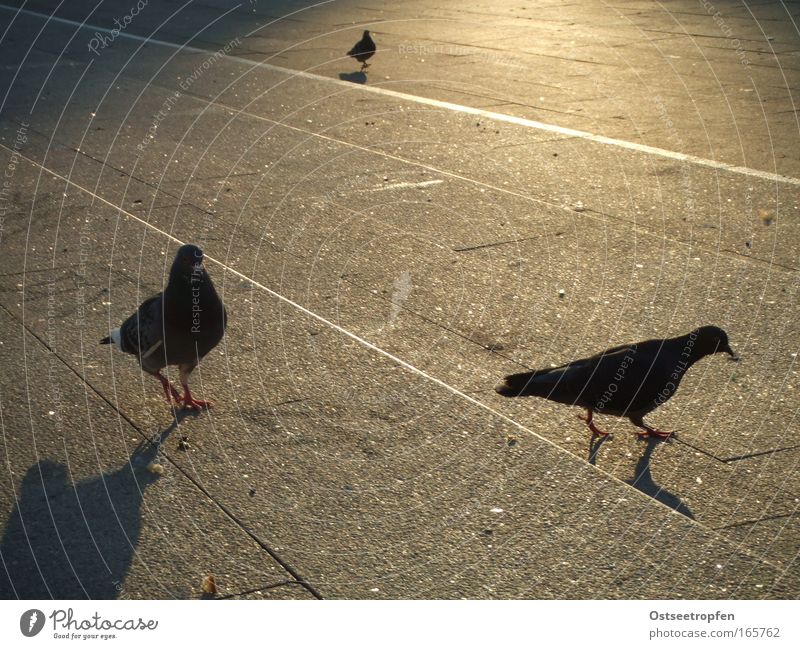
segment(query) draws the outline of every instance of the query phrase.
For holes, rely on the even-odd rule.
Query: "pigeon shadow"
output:
[[[691,509],[676,495],[659,486],[653,479],[651,471],[651,465],[652,455],[656,447],[667,440],[653,437],[649,437],[645,440],[647,445],[645,451],[638,461],[635,470],[635,477],[631,480],[626,480],[625,482],[645,494],[689,518],[695,519]]]
[[[602,446],[608,439],[613,438],[612,435],[595,435],[593,434],[590,440],[588,460],[589,464],[596,466],[597,456]]]
[[[158,475],[148,470],[147,466],[157,458],[160,446],[186,415],[179,413],[176,418],[159,436],[156,442],[142,441],[124,465],[115,471],[98,475],[76,483],[71,482],[68,466],[43,459],[28,469],[19,488],[16,506],[8,520],[0,546],[0,599],[115,599],[121,594],[141,533],[141,509],[145,489],[158,479]]]
[[[346,72],[339,73],[339,79],[341,80],[350,82],[358,84],[365,84],[367,80],[367,75],[362,70],[357,72],[345,73]]]

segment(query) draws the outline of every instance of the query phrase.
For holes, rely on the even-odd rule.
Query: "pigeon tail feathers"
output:
[[[495,391],[502,396],[511,397],[534,395],[539,394],[536,383],[532,380],[536,372],[525,372],[506,376],[501,384],[495,387]]]
[[[122,350],[121,343],[120,327],[111,331],[109,336],[107,336],[100,341],[100,344],[114,344],[118,349]]]

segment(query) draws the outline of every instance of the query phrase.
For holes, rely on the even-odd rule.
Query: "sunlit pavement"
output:
[[[3,436],[0,477],[1,597],[550,598],[796,598],[798,594],[797,392],[800,135],[795,99],[800,65],[799,5],[721,2],[621,3],[523,3],[329,2],[304,11],[302,3],[109,3],[70,2],[48,21],[50,2],[25,3],[25,13],[1,7],[0,166],[0,420]],[[703,323],[722,326],[742,361],[708,358],[690,370],[675,397],[649,417],[652,424],[679,433],[671,442],[640,441],[627,420],[599,417],[614,438],[593,441],[577,409],[537,399],[505,400],[491,389],[506,373],[568,361],[623,342],[682,334]],[[217,403],[211,413],[174,418],[156,381],[140,374],[135,360],[96,343],[163,283],[178,241],[201,244],[230,314],[228,335],[197,372],[198,395]],[[343,54],[369,29],[380,48],[365,73]],[[214,574],[218,593],[203,593],[203,579]]]

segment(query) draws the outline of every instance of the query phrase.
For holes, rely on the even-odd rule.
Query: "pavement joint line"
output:
[[[428,374],[410,363],[368,341],[360,336],[316,313],[241,272],[210,256],[204,255],[206,259],[215,263],[231,274],[247,281],[279,300],[346,336],[358,343],[382,355],[410,371],[444,388],[453,394],[462,398],[530,434],[558,450],[580,459],[577,455],[573,454],[509,417],[441,380]],[[47,173],[84,192],[95,197],[99,201],[125,215],[179,245],[184,245],[183,241],[119,206],[68,178],[23,155],[19,156]],[[6,145],[0,143],[0,147],[10,151]],[[606,475],[611,475],[601,471]]]
[[[499,350],[491,349],[485,345],[478,342],[460,332],[427,317],[423,314],[414,310],[409,309],[406,306],[400,305],[403,309],[429,323],[463,339],[468,343],[476,345],[480,349],[485,350],[508,361],[526,369],[531,369],[529,366],[505,354],[501,354]],[[726,464],[739,459],[745,459],[747,456],[732,458],[723,458],[711,452],[684,441],[676,436],[675,440],[682,444],[699,452],[716,461]],[[70,147],[74,151],[79,154],[84,155],[104,166],[109,166],[113,169],[134,178],[140,182],[170,196],[177,198],[174,195],[147,181],[134,176],[130,176],[126,171],[109,165],[86,153],[82,152]],[[485,247],[503,245],[536,238],[542,235],[533,235],[535,236],[523,238],[509,242],[500,242],[481,245],[470,248],[463,249],[463,251],[468,251]],[[348,277],[342,276],[342,279],[350,285],[371,293],[370,288]],[[205,213],[215,215],[217,214],[205,209],[188,200],[183,200],[179,205],[169,207],[179,207],[182,205],[189,205]],[[340,204],[330,200],[331,204],[350,211],[356,212],[345,205]],[[394,305],[394,303],[391,299],[379,295],[376,297]],[[280,250],[293,256],[303,259],[285,248],[281,247]],[[592,212],[613,218],[618,218],[611,215],[602,213],[595,210],[586,210]],[[468,391],[475,393],[485,392],[490,394],[490,389]],[[773,450],[752,454],[756,456],[773,452]],[[676,244],[685,245],[692,245],[685,242],[674,240]],[[210,102],[197,98],[206,103],[214,105],[219,105],[214,102]],[[35,129],[32,129],[44,137],[46,136]],[[754,259],[758,261],[764,261],[756,258],[744,258],[747,259]],[[154,209],[162,209],[166,206],[160,206]],[[462,252],[462,249],[453,249],[457,252]],[[780,264],[774,263],[770,265],[783,266]],[[306,133],[311,133],[300,129],[296,129]],[[278,125],[283,125],[278,122],[273,122]],[[741,258],[741,255],[735,255],[736,257]],[[266,118],[260,118],[272,122]],[[360,148],[358,145],[350,145]],[[345,145],[350,143],[342,142]],[[645,234],[652,234],[646,231]],[[48,269],[39,269],[43,271]],[[778,449],[781,450],[789,450],[787,449]],[[796,270],[788,268],[786,268],[790,270]],[[464,179],[470,181],[470,179]]]
[[[105,167],[106,166],[139,182],[171,197],[182,201],[174,206],[160,206],[148,209],[148,214],[154,209],[164,209],[167,207],[180,207],[184,205],[189,205],[208,215],[217,216],[218,214],[210,211],[194,203],[190,200],[182,199],[167,191],[161,188],[160,184],[155,185],[149,181],[134,176],[125,170],[116,167],[98,159],[91,155],[74,148],[69,145],[63,145],[71,150],[92,160]],[[409,309],[407,306],[397,305],[406,311],[418,317],[432,325],[440,328],[451,333],[480,348],[507,360],[526,369],[533,369],[528,366],[502,353],[498,350],[490,349],[485,345],[478,342],[458,331],[440,323],[430,318],[419,312]],[[357,282],[346,276],[342,276],[341,279],[351,285],[360,289],[368,292],[372,295],[370,288],[363,284]],[[293,256],[302,260],[306,259],[292,252],[281,245],[278,249],[282,252]],[[329,199],[330,204],[355,213],[359,213],[346,206]],[[395,304],[391,299],[378,295],[377,297],[391,304]],[[543,235],[533,235],[535,236],[520,239],[514,242],[523,241],[529,239],[534,239]],[[487,247],[490,245],[503,245],[503,243],[515,243],[513,242],[502,242],[483,246],[478,246],[475,248]],[[33,127],[31,130],[39,134],[43,137],[48,137]],[[22,156],[34,164],[44,167],[26,156]],[[99,196],[96,196],[116,208],[117,206]],[[214,102],[204,102],[211,105],[221,105]],[[137,219],[132,212],[125,212]],[[48,169],[46,170],[56,176],[55,172]],[[467,179],[463,179],[469,182],[478,182]],[[363,148],[356,145],[350,145],[359,148]],[[0,144],[0,146],[7,148],[5,145]],[[38,272],[49,269],[40,269]],[[282,123],[275,122],[278,126]],[[309,132],[298,129],[305,133]],[[468,248],[464,250],[470,250],[473,248]],[[341,142],[343,144],[349,144],[345,142]],[[461,252],[459,249],[454,251]],[[126,211],[121,208],[119,210]],[[339,140],[332,141],[340,142]]]
[[[800,444],[774,449],[739,455],[721,459],[724,463],[730,464],[742,460],[747,459],[784,452],[800,448]]]
[[[514,364],[527,369],[531,369],[530,367],[507,355],[502,353],[498,350],[490,349],[485,345],[478,342],[460,332],[453,329],[433,320],[422,314],[401,305],[401,307],[416,316],[429,323],[453,334],[463,339],[468,343],[473,344],[480,348],[507,360]],[[144,184],[153,188],[158,192],[162,192],[168,195],[180,200],[180,198],[160,188],[160,185],[156,186],[148,181],[130,175],[126,170],[118,169],[88,154],[80,151],[68,145],[64,145],[77,153],[88,157],[99,164],[106,166],[106,165],[130,177],[135,179]],[[700,452],[717,461],[725,463],[725,459],[721,458],[714,454],[685,442],[680,442]],[[288,128],[297,130],[312,135],[318,135],[314,133],[286,125],[280,122],[275,122],[271,120],[245,112],[244,114],[263,119],[280,126],[287,126]],[[341,277],[344,281],[363,290],[369,291],[369,287],[354,281],[347,277]],[[186,204],[190,205],[205,213],[215,215],[217,213],[211,212],[187,200],[183,200],[178,206]],[[334,139],[327,136],[322,136],[345,145],[366,150],[367,152],[371,152],[369,149],[353,144]],[[219,106],[228,108],[215,102],[210,102],[202,98],[191,95],[206,104]],[[344,209],[352,211],[349,207],[337,203],[331,200],[331,204],[336,205]],[[282,247],[281,248],[282,251],[293,256],[298,256]],[[480,184],[480,181],[477,181],[464,177],[463,180]],[[379,296],[378,297],[390,303],[394,303],[390,299]],[[676,240],[675,243],[682,245],[691,245],[684,242],[680,242]],[[35,129],[32,129],[44,137],[46,137],[46,135]],[[745,259],[756,259],[759,261],[764,261],[756,258],[745,257]],[[654,236],[646,230],[644,234],[651,236]],[[619,218],[612,215],[605,215],[611,218]],[[396,157],[388,154],[382,154],[392,158]],[[449,175],[455,175],[448,172],[440,172]],[[536,235],[529,238],[535,238],[541,235]],[[783,265],[772,263],[770,265],[776,265],[781,266]],[[741,259],[742,255],[734,255]],[[155,209],[160,209],[164,206],[158,206],[160,207]],[[490,244],[493,245],[503,245],[501,244]],[[500,191],[507,191],[509,190],[504,190],[500,189]],[[590,212],[595,210],[586,210]]]
[[[383,356],[412,373],[417,375],[528,434],[563,455],[569,456],[590,467],[612,482],[640,494],[652,506],[664,508],[669,513],[679,515],[674,509],[640,491],[627,482],[597,467],[584,459],[481,401],[418,368],[410,363],[288,298],[209,255],[204,257],[231,274],[248,281],[276,299],[290,306],[367,348]],[[207,497],[269,554],[317,599],[323,599],[322,595],[252,531],[229,509],[214,497],[186,471],[165,454],[169,461]],[[183,245],[182,241],[69,179],[20,154],[19,156],[45,172],[94,197],[101,202],[176,243]],[[62,358],[55,354],[63,363],[138,431],[147,437],[134,423]],[[769,566],[782,574],[786,571],[750,549],[737,545],[736,549],[759,563]],[[687,519],[690,525],[695,525],[722,540],[730,542],[722,533],[694,519]],[[49,349],[46,343],[22,321],[23,326],[42,344]],[[21,321],[1,303],[1,308],[17,321]],[[5,145],[0,143],[0,148],[11,150]]]
[[[263,174],[263,171],[259,170],[260,171],[244,172],[236,173],[232,174],[203,177],[192,175],[184,179],[174,179],[176,183],[185,180],[188,182],[192,180],[197,181],[228,180],[230,178],[237,178]]]
[[[678,246],[696,250],[700,252],[726,253],[736,259],[765,264],[770,268],[776,267],[792,273],[797,272],[800,268],[769,259],[763,259],[760,257],[745,254],[732,248],[721,247],[717,249],[706,249],[702,247],[696,247],[696,242],[692,240],[686,241],[671,237],[661,236],[656,233],[637,225],[635,221],[631,221],[622,217],[592,208],[586,207],[583,213],[587,214],[592,213],[631,225],[636,228],[636,232],[640,233],[644,236],[655,237],[671,242]]]
[[[609,137],[585,131],[555,125],[529,119],[415,95],[382,87],[357,84],[311,72],[295,70],[223,52],[223,57],[254,67],[259,67],[298,78],[335,84],[353,90],[358,90],[395,98],[405,101],[472,115],[542,131],[575,137],[598,143],[638,152],[691,163],[721,171],[756,177],[776,183],[786,183],[800,187],[800,179],[775,173],[722,162],[652,146]],[[111,34],[113,30],[85,22],[74,21],[0,3],[0,9],[32,16],[82,29],[90,29]],[[118,37],[193,53],[210,54],[212,50],[186,45],[179,45],[165,40],[148,38],[125,32],[118,32]]]
[[[110,205],[114,205],[97,195],[93,194],[92,195],[101,200],[109,204]],[[47,170],[48,172],[56,176],[59,176],[59,174],[55,174],[55,173],[48,169]],[[88,191],[83,188],[77,185],[75,186],[77,186],[84,191]],[[135,219],[136,217],[135,218],[132,214],[128,213],[128,215]],[[230,269],[233,273],[237,273],[238,275],[238,272],[233,270],[234,269]],[[763,560],[763,559],[759,559],[765,563],[770,563],[768,562]],[[115,205],[114,207],[117,209],[120,209],[120,211],[125,211],[118,208]],[[28,159],[29,162],[33,162],[32,160]],[[67,182],[71,182],[68,178],[67,181]],[[46,169],[46,168],[42,166],[42,169]],[[523,428],[525,427],[521,426],[519,427]],[[39,163],[35,163],[33,164],[37,164]],[[76,183],[72,183],[70,184],[74,184]],[[137,219],[135,220],[139,220],[141,219]],[[173,238],[174,240],[174,237],[170,237]],[[176,241],[178,240],[176,239],[175,239]],[[217,260],[212,260],[215,261]],[[265,289],[268,290],[270,289]]]
[[[561,137],[556,137],[536,140],[532,142],[524,142],[494,145],[490,150],[495,151],[502,149],[545,144],[559,142],[564,142],[572,140],[579,139],[574,136],[565,136]]]
[[[198,209],[197,206],[190,203],[184,202],[179,203],[159,205],[154,207],[145,205],[129,208],[133,212],[145,212],[149,213],[155,210],[177,209],[188,205],[189,206],[194,207]],[[168,196],[172,196],[169,193],[165,192]]]
[[[733,458],[723,458],[710,451],[691,443],[683,440],[679,435],[673,433],[672,439],[676,442],[685,446],[714,460],[723,464],[728,465],[734,461],[740,459],[745,459],[749,457],[754,457],[775,452],[775,450],[771,450],[753,453],[752,455],[745,455]],[[781,450],[789,450],[787,449],[778,449]]]
[[[462,247],[457,247],[452,249],[453,252],[468,252],[486,248],[503,246],[532,240],[548,236],[539,234],[540,235],[535,235],[508,240],[485,243]]]
[[[74,266],[53,266],[55,267],[50,267],[31,269],[19,271],[14,271],[6,273],[0,273],[0,278],[24,275],[28,275],[40,273],[47,271],[51,271],[74,270]]]
[[[92,160],[103,166],[108,167],[160,192],[182,201],[176,205],[152,207],[148,209],[148,214],[154,209],[176,208],[186,205],[193,207],[208,215],[218,216],[218,214],[210,211],[189,200],[183,199],[161,188],[160,184],[155,185],[149,181],[133,176],[125,170],[116,167],[98,159],[87,153],[80,151],[68,145],[64,145],[71,150]],[[480,348],[488,351],[526,369],[532,368],[508,356],[475,341],[462,333],[440,323],[419,312],[410,309],[406,306],[398,305],[403,309],[429,323],[451,333]],[[357,282],[346,276],[342,276],[341,279],[351,285],[372,294],[370,288],[363,284]],[[302,260],[306,258],[292,252],[281,245],[278,250]],[[355,213],[355,211],[348,207],[330,200],[331,204]],[[391,299],[378,295],[377,297],[393,305],[394,303]],[[116,208],[117,206],[97,195],[97,197]],[[47,136],[36,129],[30,129],[44,137]],[[36,162],[29,158],[22,156],[34,164],[41,166]],[[53,171],[46,169],[50,174],[57,175]],[[137,219],[132,212],[125,212]],[[41,272],[50,268],[36,270],[36,272]],[[528,238],[535,238],[542,235],[536,235]],[[7,148],[4,144],[0,146]],[[125,209],[119,208],[122,212]],[[525,238],[518,241],[527,240]],[[213,104],[215,102],[206,102]]]
[[[324,140],[417,167],[470,184],[475,185],[559,210],[574,212],[572,207],[549,201],[463,175],[369,147],[337,138],[321,132],[310,131],[281,121],[277,121],[242,109],[238,109],[216,101],[212,101],[187,91],[184,95],[210,106],[215,106],[222,109],[235,111],[239,114]],[[582,213],[588,217],[600,221],[594,214],[632,226],[637,234],[669,241],[681,246],[692,248],[695,243],[664,236],[663,233],[653,232],[633,220],[587,207]],[[799,269],[778,262],[749,255],[744,255],[733,249],[724,248],[716,249],[696,248],[695,249],[716,254],[724,252],[739,260],[752,261],[793,272]],[[135,176],[130,176],[169,195],[173,195]],[[69,145],[63,144],[74,151],[86,155]],[[155,82],[154,85],[166,90],[170,90]],[[117,170],[128,175],[125,170]],[[35,131],[45,137],[40,131]],[[565,140],[576,138],[561,138]],[[538,141],[534,144],[542,143]]]
[[[219,600],[231,599],[254,593],[261,591],[268,590],[284,586],[303,585],[302,583],[295,580],[283,580],[283,581],[267,584],[263,586],[252,588],[235,593],[222,596],[221,597],[213,598]],[[203,599],[202,597],[197,599]]]
[[[499,192],[556,209],[572,212],[572,207],[555,203],[436,167],[411,160],[389,153],[333,137],[320,132],[311,131],[259,115],[215,101],[211,101],[186,90],[184,95],[209,106],[213,106],[275,125],[314,137],[421,168],[471,184],[481,186]],[[62,141],[59,145],[101,164],[177,200],[181,201],[180,205],[188,204],[210,215],[217,215],[205,208],[174,194],[147,180],[143,179],[79,149]],[[700,247],[698,251],[705,251],[717,254],[724,252],[737,259],[756,262],[796,273],[797,268],[771,260],[742,254],[730,248],[708,249]],[[588,207],[583,213],[592,219],[594,214],[632,226],[639,235],[664,239],[663,235],[651,231],[632,220]],[[666,237],[667,240],[681,246],[693,248],[693,242]],[[28,129],[47,139],[46,134],[32,126]],[[151,85],[170,90],[156,82]],[[253,172],[246,175],[255,175],[263,172]],[[20,123],[17,119],[12,121]]]
[[[295,582],[303,586],[316,599],[324,599],[321,594],[286,561],[222,503],[209,493],[203,485],[165,453],[164,457],[211,502],[215,504],[234,524],[246,534],[289,574],[293,577]],[[56,358],[97,396],[103,401],[145,439],[161,448],[163,433],[156,439],[152,438],[124,413],[117,406],[89,381],[60,354],[49,346],[46,341],[33,330],[4,304],[0,303],[0,308],[23,327],[25,331]],[[175,420],[167,430],[176,425]]]
[[[703,38],[725,40],[729,40],[729,37],[723,34],[716,34],[698,33],[685,31],[674,31],[661,29],[641,27],[642,31],[669,34],[675,36],[687,36],[695,38]],[[738,40],[748,42],[761,43],[762,41],[742,37]],[[765,54],[776,54],[776,52],[764,52],[757,50],[745,50],[748,51],[754,51]],[[689,15],[698,16],[696,15],[705,16],[708,14],[698,14],[690,13]],[[786,44],[778,40],[775,44]],[[713,46],[709,45],[706,47],[711,47],[718,48],[718,46]]]
[[[764,522],[786,518],[789,518],[797,515],[798,511],[796,507],[795,511],[783,514],[778,514],[758,519],[749,520],[735,523],[715,528],[715,531],[727,530],[749,525],[753,525]]]
[[[618,64],[558,55],[539,51],[520,50],[516,53],[530,56],[544,58],[548,58],[572,62],[613,67],[620,67]],[[493,51],[508,55],[511,51],[506,48],[494,47],[483,42],[477,45],[473,43],[463,43],[459,41],[443,41],[443,44],[463,48],[473,48],[476,52],[466,52],[463,56],[479,56],[482,50],[486,50]],[[383,33],[391,33],[386,30]],[[397,36],[400,34],[392,34]]]

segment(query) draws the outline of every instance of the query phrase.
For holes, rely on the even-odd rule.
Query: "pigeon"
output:
[[[369,65],[366,61],[375,54],[376,46],[368,30],[365,30],[360,41],[355,44],[347,53],[347,55],[354,58],[362,64],[361,71],[365,70]]]
[[[578,417],[585,421],[594,435],[608,435],[593,423],[593,414],[600,413],[629,418],[632,423],[643,431],[638,433],[642,438],[651,435],[666,438],[674,433],[654,429],[643,421],[643,417],[668,400],[675,392],[685,372],[697,361],[708,355],[725,352],[734,360],[739,360],[731,348],[725,331],[715,326],[703,326],[683,336],[667,339],[656,339],[615,347],[588,358],[577,360],[559,367],[509,375],[495,389],[500,395],[508,397],[527,396],[538,396],[560,403],[580,406],[587,409],[587,415]]]
[[[117,329],[101,340],[100,344],[113,344],[122,351],[137,356],[142,369],[155,377],[161,382],[167,401],[198,410],[212,406],[212,402],[195,399],[190,391],[189,376],[199,363],[222,339],[227,323],[227,313],[203,264],[203,251],[195,245],[187,244],[179,248],[171,268],[167,285],[164,291],[144,301],[134,313]],[[160,371],[168,365],[177,365],[184,392],[182,397]]]

